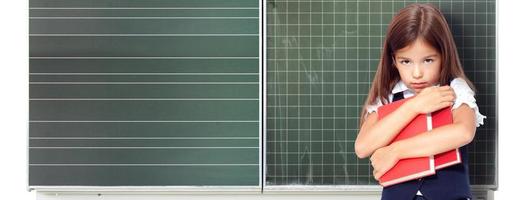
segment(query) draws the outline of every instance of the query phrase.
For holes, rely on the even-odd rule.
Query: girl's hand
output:
[[[417,114],[424,114],[434,112],[443,108],[453,105],[456,97],[453,89],[449,86],[444,86],[440,87],[436,86],[432,86],[424,89],[415,97],[409,101],[412,108]]]
[[[397,153],[393,150],[392,146],[386,146],[376,150],[372,155],[370,159],[372,167],[374,168],[373,173],[374,176],[376,180],[379,180],[381,176],[382,176],[396,164],[399,160]]]

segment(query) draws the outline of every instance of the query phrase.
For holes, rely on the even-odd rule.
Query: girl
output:
[[[359,158],[369,157],[374,170],[373,175],[377,180],[391,168],[401,159],[434,155],[454,149],[459,147],[463,163],[438,170],[435,175],[383,188],[382,199],[404,200],[415,199],[443,200],[471,198],[468,170],[468,158],[466,145],[472,141],[477,127],[483,123],[484,116],[480,114],[474,98],[474,86],[467,78],[464,73],[458,57],[456,47],[448,25],[441,12],[435,7],[429,4],[410,4],[398,12],[393,18],[388,28],[379,65],[366,101],[361,114],[360,125],[360,130],[355,143],[355,152]],[[397,134],[404,127],[417,115],[433,112],[452,105],[453,124],[436,128],[427,133],[388,145]],[[377,107],[407,97],[416,96],[382,120],[377,120]]]

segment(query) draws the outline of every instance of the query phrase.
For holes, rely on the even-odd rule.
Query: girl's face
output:
[[[427,87],[433,86],[438,84],[440,76],[441,64],[441,56],[434,48],[422,39],[418,39],[410,45],[396,51],[394,58],[394,63],[399,72],[402,81],[406,84],[408,88],[412,90],[417,94]]]

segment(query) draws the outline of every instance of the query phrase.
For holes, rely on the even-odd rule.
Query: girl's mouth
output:
[[[423,82],[419,83],[411,83],[411,87],[415,89],[421,89],[427,87],[427,83],[426,82]]]

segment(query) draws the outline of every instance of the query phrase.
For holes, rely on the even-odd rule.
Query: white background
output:
[[[28,180],[27,168],[28,158],[27,154],[28,132],[28,32],[28,0],[15,0],[2,3],[0,30],[0,66],[1,72],[0,81],[0,157],[1,161],[0,168],[0,199],[16,198],[21,199],[35,199],[35,192],[28,192],[27,188]],[[497,3],[498,9],[497,15],[498,21],[498,84],[499,100],[498,104],[499,124],[499,189],[495,194],[495,200],[512,199],[519,198],[521,192],[518,181],[520,177],[519,164],[521,149],[520,137],[521,131],[519,125],[519,94],[520,88],[515,87],[521,85],[521,75],[520,71],[521,65],[521,34],[520,30],[521,22],[521,7],[517,1],[510,1],[502,0]]]

